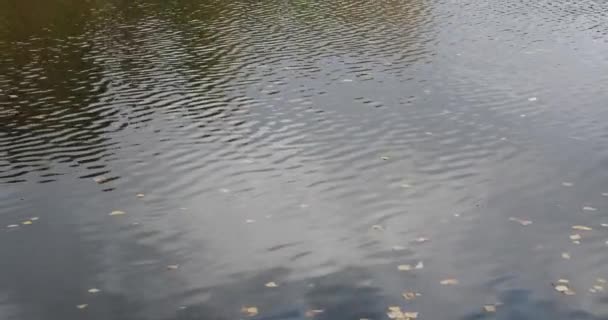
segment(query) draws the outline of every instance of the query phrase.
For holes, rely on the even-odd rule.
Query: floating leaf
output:
[[[420,296],[420,294],[415,292],[405,292],[401,295],[403,296],[405,300],[412,300],[419,296]]]
[[[583,209],[585,211],[597,211],[597,208],[596,208],[589,206],[584,206]]]
[[[27,221],[23,221],[22,224],[25,225],[29,225],[33,224],[33,222],[29,220],[25,220]]]
[[[20,226],[16,224],[10,224],[12,225],[8,225],[7,228],[16,228]]]
[[[569,280],[565,279],[560,279],[559,278],[558,283],[567,284],[569,283]]]
[[[401,251],[406,249],[406,248],[402,246],[396,245],[397,246],[393,246],[391,249],[395,251]]]
[[[251,317],[256,316],[259,314],[258,308],[254,306],[245,306],[241,308],[241,313],[242,313],[247,316]]]
[[[604,227],[608,227],[608,223],[602,223],[601,226]]]
[[[440,280],[440,284],[445,285],[455,285],[459,284],[459,280],[452,278],[447,278],[449,279],[445,279],[441,281]]]
[[[568,187],[572,187],[573,185],[573,183],[569,182],[562,182],[562,186]]]
[[[92,288],[88,290],[88,292],[93,294],[98,293],[101,291],[102,290],[100,290],[96,288]]]
[[[416,264],[415,269],[423,269],[424,267],[424,265],[422,261],[420,261]]]
[[[572,240],[580,240],[582,238],[580,234],[573,234],[568,237]]]
[[[417,319],[418,318],[418,314],[420,313],[417,312],[404,312],[403,314],[405,318],[413,319]]]
[[[371,229],[376,231],[380,231],[384,230],[383,226],[379,225],[373,225],[371,228]]]
[[[269,288],[275,288],[279,286],[274,282],[269,282],[264,285]]]
[[[526,220],[514,217],[510,217],[509,220],[512,221],[516,222],[522,225],[523,226],[527,226],[533,223],[529,220]]]
[[[608,198],[608,193],[602,193],[602,196],[607,196]]]
[[[401,271],[408,271],[412,270],[412,269],[411,265],[407,264],[401,264],[403,265],[398,265],[398,270]]]
[[[559,284],[554,285],[554,289],[557,291],[566,295],[573,295],[576,293],[568,287],[567,283],[568,283],[566,279],[565,282],[561,281],[565,279],[560,279],[560,281],[558,281]]]
[[[78,309],[84,309],[88,307],[88,304],[80,304],[76,306]]]
[[[245,219],[245,223],[249,224],[254,223],[255,223],[255,220],[251,219],[247,219],[246,221]]]
[[[598,291],[604,291],[604,287],[600,285],[594,285],[593,288]]]
[[[315,317],[315,316],[324,312],[324,310],[322,309],[310,309],[312,310],[308,310],[305,312],[305,316],[309,318]]]
[[[573,228],[571,229],[577,230],[586,231],[590,231],[593,229],[590,227],[579,225],[575,225],[571,227]]]
[[[35,221],[39,220],[39,217],[32,217],[28,220]]]
[[[414,242],[418,243],[422,243],[430,241],[429,240],[429,238],[424,237],[420,237],[414,240]]]
[[[494,305],[484,305],[484,310],[489,313],[493,313],[496,312],[496,306]]]
[[[142,193],[139,193],[135,195],[137,196],[135,197],[140,198],[142,198],[146,195]]]
[[[113,211],[108,215],[113,216],[122,215],[127,214],[123,211],[119,210],[115,210]]]
[[[107,179],[109,178],[107,178],[103,176],[99,176],[94,178],[93,179],[96,183],[101,184],[109,180]]]
[[[389,157],[387,156],[382,156],[381,159],[384,160],[389,160]]]
[[[169,270],[175,270],[179,269],[179,265],[175,264],[177,265],[168,265],[167,268]]]
[[[603,278],[598,278],[595,280],[599,283],[600,283],[604,284],[608,282]]]
[[[532,97],[528,98],[528,101],[532,102],[537,101],[537,97]]]
[[[567,259],[567,260],[571,259],[571,255],[567,252],[563,252],[561,255],[561,256],[563,259]]]

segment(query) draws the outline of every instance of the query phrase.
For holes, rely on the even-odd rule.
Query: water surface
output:
[[[231,319],[300,320],[309,318],[339,320],[386,319],[389,305],[419,313],[418,319],[608,319],[608,234],[608,4],[602,1],[436,0],[266,0],[262,1],[170,0],[48,0],[0,1],[0,318],[10,320],[135,319]],[[574,295],[563,294],[554,289],[562,278]],[[243,313],[242,307],[256,307],[258,315]],[[412,300],[403,299],[403,292],[421,293]],[[496,305],[496,312],[485,312],[484,305]]]

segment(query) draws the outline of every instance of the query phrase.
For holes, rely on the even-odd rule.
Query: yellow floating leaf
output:
[[[269,282],[264,285],[269,288],[275,288],[279,286],[274,282]]]
[[[516,222],[522,225],[523,226],[527,226],[533,223],[529,220],[526,220],[514,217],[510,217],[509,220],[515,222]]]
[[[25,220],[27,221],[23,221],[22,224],[25,225],[29,225],[33,224],[33,222],[29,220]]]
[[[96,288],[92,288],[88,290],[88,292],[93,294],[98,293],[101,291],[102,290],[100,290]]]
[[[108,215],[113,216],[122,215],[127,214],[123,211],[119,210],[115,210],[113,211]]]
[[[591,231],[592,229],[592,228],[585,226],[579,225],[576,225],[572,226],[572,229],[576,230],[587,231]]]
[[[565,259],[569,259],[567,260],[571,259],[571,255],[567,252],[563,252],[561,255],[562,258]]]
[[[76,306],[78,309],[84,309],[88,307],[88,304],[80,304]]]
[[[573,240],[580,240],[582,238],[580,234],[572,234],[571,236],[570,234],[570,239]]]
[[[489,313],[493,313],[496,312],[496,306],[494,305],[485,305],[484,308],[485,311]]]
[[[440,280],[440,284],[445,285],[455,285],[459,284],[459,280],[452,278],[447,278],[449,279],[445,279],[441,281]]]
[[[419,314],[418,312],[403,312],[404,317],[407,319],[417,319]]]
[[[167,268],[169,270],[177,270],[179,267],[179,265],[168,265]]]
[[[403,265],[398,265],[398,270],[401,271],[408,271],[412,270],[412,269],[411,265],[407,264],[401,264]]]
[[[241,308],[241,313],[242,313],[247,316],[251,317],[256,316],[259,314],[259,311],[257,307],[253,306],[245,306]]]

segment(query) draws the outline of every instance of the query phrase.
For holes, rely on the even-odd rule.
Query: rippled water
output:
[[[104,0],[5,0],[0,6],[0,318],[21,320],[122,319],[260,319],[269,320],[336,319],[386,319],[389,306],[418,313],[418,319],[608,319],[608,233],[608,3],[601,1],[332,0],[328,1]],[[569,295],[558,292],[559,279],[568,280]],[[421,293],[412,300],[403,299],[403,292]],[[483,305],[496,305],[496,312],[486,312]]]

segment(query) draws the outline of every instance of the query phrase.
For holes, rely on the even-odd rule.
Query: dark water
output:
[[[144,319],[249,319],[242,307],[257,307],[257,319],[274,320],[331,319],[386,319],[389,305],[419,313],[418,319],[608,319],[608,209],[608,5],[605,1],[437,0],[266,0],[262,1],[172,0],[1,0],[0,9],[0,320]],[[556,291],[559,279],[569,280],[567,295]],[[411,301],[401,296],[408,291],[422,294]],[[484,305],[497,305],[495,313],[484,311]],[[573,225],[588,227],[592,231],[571,229]],[[452,277],[458,284],[444,285]]]

